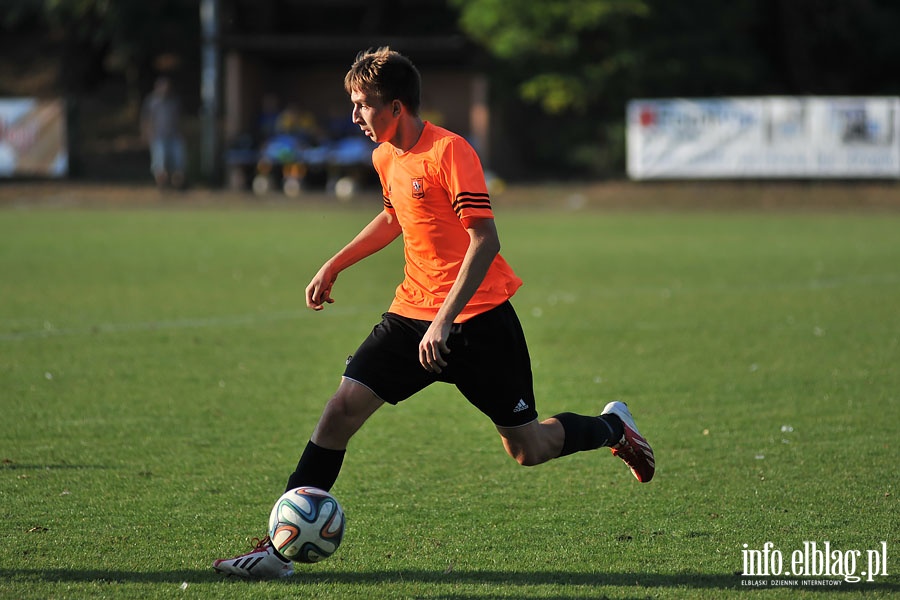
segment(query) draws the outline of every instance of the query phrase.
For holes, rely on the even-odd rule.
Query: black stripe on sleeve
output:
[[[453,203],[454,210],[458,213],[464,208],[491,208],[490,197],[487,193],[460,192],[456,197]]]

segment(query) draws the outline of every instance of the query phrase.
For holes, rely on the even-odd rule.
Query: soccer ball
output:
[[[297,562],[314,563],[329,557],[336,551],[342,540],[345,524],[345,517],[342,509],[335,497],[323,490],[313,487],[299,487],[283,494],[274,505],[269,518],[268,531],[273,547],[284,557]]]

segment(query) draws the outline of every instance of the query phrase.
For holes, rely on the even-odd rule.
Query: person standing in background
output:
[[[141,131],[144,142],[148,144],[151,157],[151,170],[157,186],[162,189],[168,186],[181,189],[185,183],[185,172],[186,153],[185,142],[181,132],[181,107],[179,98],[173,90],[171,81],[168,77],[162,76],[156,79],[154,88],[144,101],[141,112]]]

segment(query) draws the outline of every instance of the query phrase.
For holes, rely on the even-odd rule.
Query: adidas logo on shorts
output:
[[[525,400],[520,399],[518,403],[513,410],[514,414],[528,409],[530,407],[523,401]]]

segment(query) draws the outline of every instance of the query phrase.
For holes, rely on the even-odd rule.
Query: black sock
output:
[[[604,421],[611,430],[612,434],[607,443],[603,445],[609,446],[613,446],[618,443],[624,435],[624,426],[622,421],[616,414],[601,414],[598,418]]]
[[[344,456],[346,451],[325,449],[309,441],[300,459],[294,472],[288,479],[286,491],[303,486],[317,487],[328,492],[334,484],[339,474]]]
[[[614,415],[603,415],[599,417],[578,415],[566,412],[554,416],[563,426],[565,436],[562,450],[558,457],[566,456],[581,451],[592,450],[600,447],[613,445],[618,442],[622,435],[623,429],[620,419]]]

